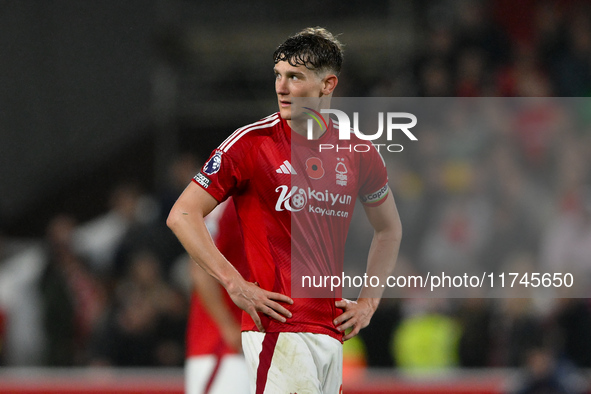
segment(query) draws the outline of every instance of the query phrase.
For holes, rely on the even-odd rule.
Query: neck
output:
[[[330,108],[331,100],[331,94],[318,97],[309,97],[295,98],[292,102],[292,113],[291,119],[286,121],[293,131],[307,139],[318,139],[326,132],[326,128],[329,120],[327,115],[325,116],[318,114],[323,108]],[[310,137],[308,131],[311,128],[311,135]]]
[[[290,120],[286,120],[287,123],[292,130],[296,133],[307,139],[310,139],[308,133],[308,128],[307,119],[302,120],[296,120],[298,121]],[[316,122],[312,122],[312,139],[318,139],[325,133],[326,129],[324,126],[319,126]]]

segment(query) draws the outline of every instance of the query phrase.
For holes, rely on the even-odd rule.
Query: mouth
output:
[[[289,107],[291,105],[291,101],[289,100],[284,100],[280,99],[279,102],[280,107],[285,108],[285,107]]]

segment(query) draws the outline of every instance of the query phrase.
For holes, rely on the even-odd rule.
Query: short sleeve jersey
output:
[[[342,270],[346,237],[357,196],[364,205],[377,206],[384,202],[389,191],[385,163],[373,145],[353,138],[349,141],[338,141],[338,126],[331,121],[323,135],[318,140],[309,140],[292,131],[287,122],[276,113],[257,122],[238,129],[217,148],[193,180],[220,203],[232,195],[242,232],[245,250],[250,272],[249,280],[257,283],[264,289],[285,294],[294,298],[294,305],[285,305],[293,314],[285,324],[261,315],[266,332],[309,332],[329,335],[341,341],[342,335],[331,322],[343,311],[335,307],[335,300],[340,299],[340,292],[327,296],[324,291],[319,297],[312,288],[301,288],[299,280],[304,275],[332,275]],[[251,318],[244,312],[242,322],[243,331],[257,330]],[[338,151],[329,147],[339,147]]]

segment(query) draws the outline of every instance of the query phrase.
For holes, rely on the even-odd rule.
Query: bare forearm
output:
[[[205,224],[204,218],[217,206],[217,201],[205,191],[195,184],[190,183],[173,206],[167,220],[167,224],[177,237],[191,258],[227,289],[235,282],[243,278],[217,249]]]
[[[343,336],[343,340],[347,340],[357,335],[361,329],[368,325],[379,304],[384,289],[379,285],[376,287],[367,287],[363,288],[357,301],[339,300],[335,304],[338,308],[342,308],[345,311],[333,321],[339,331],[344,332],[349,329],[352,330]],[[368,258],[367,274],[370,278],[375,276],[379,278],[380,283],[385,283],[385,279],[393,271],[400,243],[400,235],[394,227],[393,230],[375,231]]]
[[[291,313],[279,303],[293,304],[293,300],[282,294],[271,292],[260,288],[255,284],[247,282],[240,274],[225,258],[216,247],[205,225],[204,218],[217,206],[217,201],[205,191],[195,184],[191,183],[181,195],[173,207],[167,220],[167,224],[183,245],[190,257],[202,267],[206,272],[217,280],[226,290],[236,305],[250,315],[260,331],[264,330],[260,317],[257,313],[261,312],[281,322],[285,322],[285,317],[291,317]]]
[[[381,206],[372,208],[366,207],[365,210],[368,218],[374,230],[374,235],[369,253],[366,272],[369,277],[375,276],[379,278],[380,283],[384,285],[386,278],[392,273],[398,255],[402,234],[402,229],[399,216],[391,193]],[[357,301],[342,300],[336,301],[335,305],[345,311],[333,321],[339,331],[344,332],[351,328],[350,332],[343,336],[343,340],[347,340],[358,334],[360,330],[368,325],[379,304],[384,288],[379,284],[377,287],[369,287],[363,288]]]
[[[398,254],[401,240],[401,233],[396,228],[386,232],[375,233],[368,255],[367,270],[366,270],[368,277],[374,276],[379,278],[379,283],[384,284],[388,276],[391,275],[394,269]],[[385,288],[378,286],[377,287],[363,288],[360,295],[359,299],[371,299],[370,304],[376,309]]]
[[[379,278],[379,283],[384,284],[388,276],[392,274],[397,259],[402,237],[402,227],[399,215],[392,195],[390,194],[382,206],[365,210],[374,229],[374,236],[370,248],[368,256],[366,273],[370,277],[375,276]],[[380,286],[361,289],[360,299],[367,298],[373,298],[372,304],[376,307],[384,291],[384,287]]]
[[[191,275],[194,286],[194,290],[200,297],[204,306],[210,315],[219,326],[226,326],[231,325],[236,326],[238,323],[232,314],[228,306],[224,301],[223,294],[222,295],[223,290],[213,277],[211,276],[198,266],[194,261],[190,260],[189,262]]]
[[[205,225],[203,218],[199,212],[184,212],[181,207],[176,207],[171,211],[167,223],[184,247],[190,257],[208,273],[225,287],[231,286],[231,283],[241,277],[237,270],[229,263],[219,251],[215,245]]]

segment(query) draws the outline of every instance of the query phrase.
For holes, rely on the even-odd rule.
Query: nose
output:
[[[276,80],[275,84],[276,92],[278,95],[288,95],[289,93],[288,85],[287,83],[287,79],[285,78],[278,77]]]

